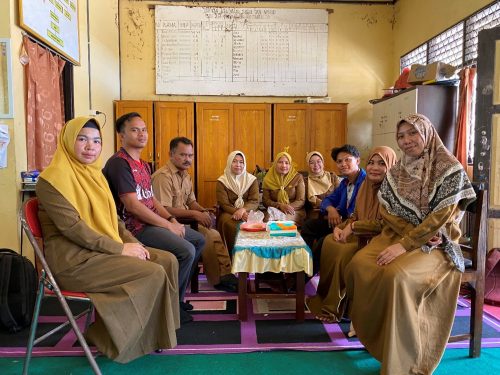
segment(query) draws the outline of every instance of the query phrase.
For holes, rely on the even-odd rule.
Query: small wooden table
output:
[[[238,302],[239,318],[242,322],[247,320],[247,298],[296,298],[296,318],[299,322],[304,320],[304,304],[305,274],[312,276],[313,263],[312,258],[312,252],[299,234],[295,237],[271,237],[267,231],[255,232],[248,232],[240,230],[237,235],[233,252],[233,259],[232,270],[234,274],[238,273],[239,283]],[[254,280],[248,280],[248,273],[265,273],[263,272],[286,273],[296,273],[296,293],[287,293],[265,292],[258,290]]]

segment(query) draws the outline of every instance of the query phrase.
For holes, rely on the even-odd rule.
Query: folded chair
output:
[[[462,251],[466,260],[466,267],[464,272],[461,277],[462,286],[466,288],[470,293],[471,305],[471,312],[469,332],[464,334],[449,336],[449,342],[455,342],[469,339],[469,357],[474,358],[480,357],[481,347],[485,283],[485,269],[487,249],[487,229],[488,207],[487,209],[488,195],[487,190],[480,190],[475,187],[477,197],[476,201],[471,204],[467,207],[464,219],[469,220],[471,227],[465,236],[470,235],[470,241],[461,245]],[[374,234],[360,233],[354,233],[358,238],[358,244],[359,248],[366,246]]]
[[[21,219],[22,227],[34,249],[36,267],[39,277],[38,288],[33,317],[30,330],[23,370],[23,375],[28,374],[33,346],[70,324],[77,337],[93,370],[96,375],[101,375],[101,372],[82,333],[77,325],[76,320],[83,316],[87,315],[85,329],[90,324],[94,308],[88,296],[84,293],[73,291],[61,291],[53,276],[44,256],[43,237],[40,224],[38,217],[38,202],[37,198],[31,198],[24,203],[22,208]],[[44,296],[51,296],[57,298],[68,320],[35,340],[35,336],[40,312],[41,303]],[[84,311],[75,316],[71,311],[66,300],[72,300],[85,301],[89,303],[89,307]]]

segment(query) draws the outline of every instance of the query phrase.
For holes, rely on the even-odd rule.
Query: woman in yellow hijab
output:
[[[142,246],[125,228],[123,223],[118,219],[114,201],[106,181],[101,171],[101,155],[102,146],[101,127],[95,119],[88,117],[78,117],[68,122],[62,129],[58,139],[58,146],[51,163],[41,174],[36,189],[39,205],[39,217],[43,233],[46,258],[59,285],[64,289],[86,292],[92,300],[97,312],[95,321],[86,332],[87,338],[104,354],[115,361],[124,363],[161,348],[171,348],[176,346],[176,330],[179,326],[178,293],[178,264],[176,258],[170,253]]]
[[[293,220],[297,225],[301,226],[306,216],[304,207],[305,201],[305,187],[304,180],[301,174],[297,172],[292,162],[292,158],[288,152],[284,151],[278,153],[273,164],[265,176],[263,182],[263,203],[265,207],[273,207],[278,209],[285,214],[287,220]]]

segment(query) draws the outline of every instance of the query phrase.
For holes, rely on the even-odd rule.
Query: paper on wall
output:
[[[8,125],[2,124],[0,124],[0,168],[6,168],[7,166],[7,147],[10,142],[10,138],[9,134]]]

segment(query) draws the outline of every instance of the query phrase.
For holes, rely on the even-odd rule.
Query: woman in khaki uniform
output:
[[[265,207],[273,207],[278,209],[286,215],[286,219],[294,221],[298,226],[302,225],[306,215],[304,206],[305,202],[305,187],[304,180],[301,174],[297,172],[292,163],[292,158],[288,152],[285,151],[278,153],[273,164],[263,179],[263,203]]]
[[[322,154],[318,151],[312,151],[307,154],[306,161],[309,167],[306,190],[307,194],[307,200],[311,208],[315,209],[319,209],[322,200],[340,185],[340,178],[335,173],[326,171],[324,169],[324,159]]]
[[[452,327],[464,261],[458,242],[460,235],[459,223],[466,207],[475,197],[473,188],[462,166],[444,146],[430,121],[423,115],[413,114],[398,122],[396,135],[398,144],[403,153],[401,160],[389,171],[379,190],[380,212],[383,221],[381,234],[373,238],[369,244],[355,254],[345,271],[346,291],[351,304],[350,315],[358,337],[372,355],[381,362],[381,374],[431,374],[437,366],[443,353]]]
[[[47,260],[60,286],[64,289],[83,291],[88,294],[97,311],[95,320],[86,333],[86,337],[105,355],[118,362],[125,363],[158,349],[176,347],[176,330],[179,326],[178,293],[178,264],[176,258],[170,253],[142,246],[125,228],[123,222],[118,220],[114,201],[106,181],[101,171],[101,134],[100,127],[95,119],[87,117],[79,117],[68,122],[61,131],[57,150],[49,167],[43,171],[37,184],[36,191],[40,203],[39,217],[43,233]]]
[[[352,258],[358,248],[358,241],[356,236],[352,235],[354,229],[358,232],[367,231],[372,233],[380,232],[381,226],[381,220],[377,195],[382,182],[387,172],[397,161],[397,157],[393,149],[383,146],[373,148],[368,158],[366,169],[367,174],[357,194],[354,212],[350,218],[334,228],[334,232],[324,238],[321,252],[320,271],[320,277],[316,295],[307,300],[307,304],[311,312],[320,320],[331,323],[340,321],[344,313],[345,305],[345,293],[344,272],[345,268]]]
[[[228,250],[231,253],[234,246],[238,225],[248,220],[248,213],[252,210],[257,210],[259,203],[259,191],[258,182],[255,176],[247,172],[246,167],[246,159],[244,155],[241,151],[234,151],[228,155],[226,167],[223,174],[218,179],[216,187],[216,193],[217,201],[221,211],[217,221],[218,230],[221,234]]]

